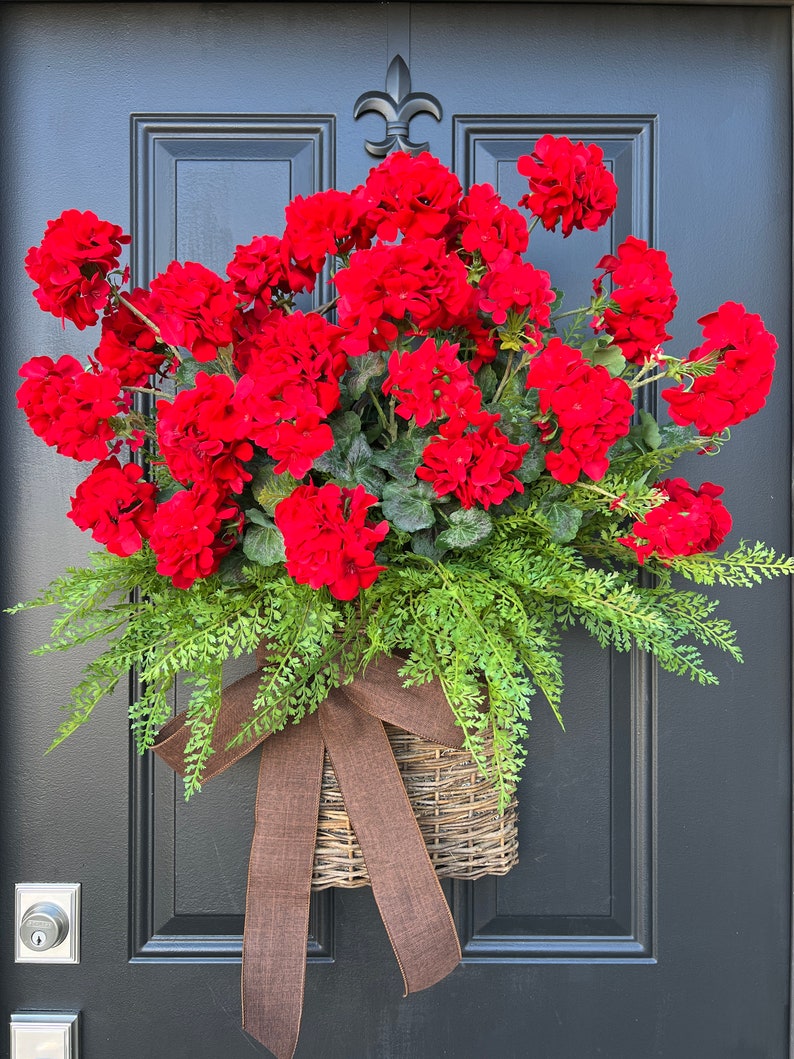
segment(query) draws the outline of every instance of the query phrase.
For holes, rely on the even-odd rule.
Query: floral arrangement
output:
[[[130,289],[120,255],[130,239],[118,225],[72,208],[53,221],[25,261],[41,309],[82,330],[99,324],[98,343],[84,365],[72,356],[35,356],[22,366],[18,402],[34,432],[61,455],[94,465],[72,498],[68,517],[100,545],[85,568],[69,570],[26,606],[58,604],[49,651],[99,641],[103,646],[75,689],[53,746],[69,736],[134,666],[142,691],[130,712],[139,751],[149,748],[173,709],[169,691],[179,676],[189,684],[186,792],[198,790],[212,747],[225,662],[267,644],[258,692],[236,744],[299,720],[381,654],[400,656],[406,686],[439,680],[470,750],[508,801],[520,773],[532,698],[539,692],[561,721],[561,629],[579,623],[603,646],[651,651],[662,668],[713,684],[698,645],[713,645],[741,658],[733,630],[708,596],[681,584],[750,586],[765,577],[794,572],[794,562],[758,542],[719,553],[732,524],[718,484],[692,485],[669,470],[684,452],[716,453],[731,429],[763,406],[772,381],[777,343],[758,316],[731,300],[702,317],[702,342],[682,357],[665,351],[677,297],[666,255],[633,235],[594,265],[590,304],[569,308],[547,272],[526,260],[532,228],[597,230],[614,212],[618,190],[598,148],[547,134],[517,164],[529,187],[514,209],[486,183],[463,190],[454,174],[430,154],[390,154],[357,189],[298,196],[286,206],[284,231],[236,247],[223,277],[196,262],[173,262],[146,287]],[[659,423],[638,397],[657,382],[667,414]],[[312,311],[295,307],[322,290],[328,299]],[[481,753],[484,732],[494,735],[492,763]]]

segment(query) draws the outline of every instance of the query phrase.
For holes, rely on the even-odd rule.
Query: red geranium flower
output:
[[[670,403],[670,417],[680,425],[693,425],[703,435],[717,434],[756,413],[761,409],[770,390],[775,366],[776,338],[765,329],[761,316],[747,312],[742,304],[727,301],[717,311],[698,320],[703,328],[704,343],[690,353],[681,366],[684,372],[688,363],[697,371],[705,365],[714,365],[711,373],[697,376],[688,388],[684,384],[663,390],[661,395]]]
[[[408,240],[442,237],[459,205],[462,188],[456,176],[436,158],[426,151],[414,156],[404,152],[393,152],[371,171],[363,186],[352,193],[364,213],[366,226],[382,240],[389,242],[396,241],[400,233]]]
[[[517,171],[527,177],[530,191],[518,203],[540,218],[542,225],[549,230],[556,230],[557,223],[561,221],[563,237],[568,237],[574,228],[596,230],[607,221],[614,211],[617,200],[617,186],[612,175],[603,163],[603,150],[594,144],[586,146],[581,141],[575,144],[565,136],[557,137],[547,134],[539,139],[533,153],[518,158]]]
[[[347,253],[356,248],[368,247],[372,240],[372,233],[363,219],[365,207],[362,201],[350,193],[330,189],[307,197],[295,196],[285,209],[286,224],[283,241],[287,252],[301,268],[316,274],[321,272],[328,256]]]
[[[514,445],[496,426],[500,416],[482,411],[471,415],[455,417],[446,421],[424,449],[423,464],[417,468],[416,477],[431,482],[438,497],[451,493],[458,498],[463,508],[472,508],[476,503],[487,509],[493,504],[500,504],[514,492],[523,492],[523,485],[512,473],[520,467],[524,456],[529,448],[528,444]]]
[[[241,303],[248,305],[252,303],[256,318],[264,317],[270,312],[272,300],[278,293],[287,293],[313,289],[315,277],[313,273],[305,273],[296,268],[290,267],[282,239],[271,235],[255,237],[249,244],[237,246],[233,257],[227,266],[226,272],[233,284],[234,290]]]
[[[102,321],[102,337],[91,359],[104,369],[114,369],[118,372],[123,386],[144,386],[153,373],[166,374],[167,370],[176,367],[172,355],[163,343],[159,341],[150,327],[142,322],[125,304],[121,303],[115,307],[106,311]],[[150,296],[145,290],[139,288],[125,295],[126,299],[144,314],[148,316]]]
[[[634,522],[631,536],[618,538],[618,542],[634,550],[641,565],[650,556],[663,560],[715,550],[721,545],[731,528],[732,522],[730,514],[718,498],[724,491],[721,487],[706,481],[698,489],[694,489],[682,478],[660,481],[656,487],[664,498],[662,503],[650,511],[643,520]]]
[[[207,362],[216,359],[219,350],[231,344],[234,336],[234,325],[238,307],[233,283],[222,278],[199,263],[189,261],[184,264],[174,261],[151,282],[150,289],[153,297],[150,303],[153,321],[158,325],[163,341],[172,345],[186,347],[198,361]]]
[[[505,323],[508,312],[527,313],[528,322],[539,327],[548,327],[550,323],[550,307],[555,297],[548,272],[536,268],[517,256],[510,259],[504,255],[482,277],[479,287],[479,307],[482,312],[489,314],[496,325]]]
[[[333,281],[339,290],[338,321],[348,333],[344,345],[350,355],[361,355],[371,351],[387,349],[400,333],[426,333],[432,329],[453,327],[473,312],[475,291],[468,283],[467,269],[457,254],[449,254],[442,240],[427,239],[417,242],[377,246],[353,254],[349,267],[338,272]]]
[[[360,485],[352,490],[329,483],[319,487],[312,483],[297,487],[290,496],[280,501],[275,509],[275,522],[284,539],[287,572],[300,584],[307,584],[316,590],[326,584],[334,598],[345,600],[353,599],[361,588],[369,587],[385,567],[375,564],[374,548],[388,533],[388,523],[384,520],[376,524],[367,520],[367,510],[378,501]]]
[[[462,248],[469,256],[478,251],[485,263],[491,265],[507,251],[509,259],[521,254],[527,249],[529,237],[526,219],[522,214],[504,204],[491,184],[473,184],[461,202],[455,220],[461,225],[460,242]]]
[[[618,248],[617,256],[605,255],[599,262],[596,268],[605,270],[593,283],[596,294],[601,294],[604,275],[611,274],[614,287],[610,300],[617,303],[617,309],[607,308],[603,315],[602,327],[613,337],[627,360],[642,364],[659,351],[662,343],[670,339],[665,327],[672,320],[678,300],[665,253],[649,247],[645,241],[629,236]]]
[[[243,466],[253,455],[253,447],[246,437],[246,424],[240,404],[236,399],[234,381],[225,374],[209,375],[203,371],[196,374],[195,387],[178,392],[173,401],[162,399],[157,402],[157,438],[160,452],[173,478],[182,484],[197,483],[214,487],[220,494],[239,493],[253,475]]]
[[[102,544],[113,554],[126,557],[141,549],[143,542],[150,535],[155,508],[156,485],[141,480],[144,471],[139,465],[128,463],[122,467],[116,456],[111,456],[96,465],[86,480],[77,486],[68,517],[82,530],[90,530],[93,539]]]
[[[178,492],[172,498],[158,506],[155,512],[149,543],[158,560],[156,569],[159,574],[170,577],[175,587],[187,589],[198,579],[203,579],[216,572],[222,559],[237,543],[244,523],[244,516],[238,507],[213,488],[195,485],[191,489]]]
[[[545,463],[552,476],[562,483],[573,484],[582,472],[596,482],[604,477],[609,465],[607,452],[617,439],[628,433],[633,410],[630,387],[624,380],[612,378],[603,366],[595,366],[586,361],[580,351],[566,345],[558,338],[553,338],[530,364],[526,382],[527,388],[537,388],[539,396],[541,438],[547,444],[556,439],[560,449],[546,452]]]
[[[469,366],[457,359],[458,345],[444,342],[438,347],[434,339],[426,339],[416,351],[393,352],[388,363],[388,374],[382,385],[382,393],[396,397],[396,414],[405,419],[414,417],[419,427],[424,427],[431,421],[446,415],[451,415],[464,404],[473,411],[479,410],[481,399],[480,390],[475,386]]]
[[[33,432],[59,453],[81,461],[91,461],[104,458],[119,447],[110,419],[129,409],[129,400],[122,395],[117,371],[87,372],[74,357],[65,354],[56,363],[46,356],[33,357],[20,368],[19,373],[26,380],[17,391],[17,406],[23,409]]]
[[[25,261],[26,272],[38,286],[33,293],[41,308],[64,321],[69,318],[80,330],[97,322],[100,310],[106,305],[111,288],[106,279],[107,274],[118,267],[122,245],[130,243],[130,236],[124,234],[122,228],[108,221],[101,220],[91,211],[82,212],[72,209],[64,211],[57,219],[48,222],[41,245],[29,248]]]

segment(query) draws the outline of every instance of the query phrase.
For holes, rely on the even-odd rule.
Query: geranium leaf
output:
[[[478,508],[460,509],[451,513],[449,517],[449,528],[441,533],[436,540],[437,547],[454,548],[465,548],[474,546],[488,537],[492,531],[493,525],[491,517],[484,510]]]
[[[298,481],[287,472],[276,475],[271,467],[261,468],[255,476],[252,485],[252,491],[257,502],[263,510],[273,516],[277,504],[283,499],[291,494],[298,485]]]
[[[376,451],[373,457],[373,462],[393,477],[410,482],[414,481],[416,469],[422,463],[422,454],[428,438],[423,435],[415,432],[410,438],[404,435],[399,437],[388,449]]]
[[[398,529],[411,533],[434,526],[435,521],[435,513],[431,504],[432,489],[429,494],[425,482],[411,487],[398,482],[387,482],[383,489],[383,501],[381,507],[384,517]]]
[[[549,528],[551,540],[556,543],[565,543],[574,539],[581,525],[583,514],[581,510],[573,504],[561,502],[552,502],[545,504],[540,504],[539,511]]]
[[[253,525],[246,532],[243,539],[243,552],[247,558],[262,566],[270,566],[284,561],[285,555],[283,538],[279,530],[274,526]]]
[[[605,367],[606,369],[613,378],[619,377],[625,369],[626,361],[619,347],[612,345],[596,348],[593,352],[588,354],[587,358],[594,365]]]
[[[641,409],[639,414],[641,423],[641,435],[643,440],[650,450],[657,450],[661,444],[661,434],[657,423],[655,419],[647,410]]]
[[[386,368],[383,356],[379,351],[361,356],[350,358],[350,365],[344,377],[344,382],[350,396],[355,401],[363,395],[369,383],[380,376],[385,374]]]

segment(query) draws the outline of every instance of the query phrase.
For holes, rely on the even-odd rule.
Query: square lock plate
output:
[[[26,963],[77,964],[80,959],[80,884],[48,884],[18,883],[15,887],[15,963]],[[39,950],[22,940],[30,933],[22,927],[27,914],[37,905],[48,905],[56,914],[60,912],[67,928],[64,936],[58,943]],[[45,935],[43,930],[41,934],[34,932],[34,938]]]

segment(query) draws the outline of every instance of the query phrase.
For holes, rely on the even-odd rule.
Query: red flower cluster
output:
[[[771,386],[775,364],[776,340],[765,328],[761,317],[747,312],[742,304],[727,301],[717,311],[698,320],[703,328],[704,342],[690,353],[680,366],[684,372],[689,363],[694,372],[713,365],[711,374],[698,375],[688,387],[683,384],[662,391],[662,395],[670,404],[670,417],[680,425],[693,424],[702,435],[717,434],[756,413],[763,407]]]
[[[375,563],[374,547],[386,536],[389,527],[385,519],[376,525],[367,520],[367,510],[378,501],[360,485],[352,490],[329,483],[319,487],[311,483],[296,488],[290,496],[279,502],[275,509],[275,522],[284,539],[287,572],[300,584],[307,584],[316,590],[326,584],[334,597],[341,600],[353,599],[361,588],[368,588],[384,568]]]
[[[285,246],[299,268],[310,274],[318,275],[322,270],[329,255],[345,254],[354,249],[368,247],[371,243],[371,232],[363,222],[364,202],[352,194],[330,189],[305,198],[297,195],[285,209],[286,224],[284,235]]]
[[[305,475],[317,457],[333,446],[333,434],[323,420],[338,407],[340,397],[339,380],[349,365],[342,346],[344,333],[319,315],[295,313],[277,318],[273,324],[241,346],[246,371],[236,387],[241,416],[245,419],[245,435],[277,460],[276,473],[287,471],[298,479]]]
[[[460,245],[469,256],[479,253],[483,261],[490,266],[507,253],[508,261],[521,254],[527,249],[529,237],[525,217],[517,210],[507,207],[491,184],[475,184],[461,201],[456,216],[457,223],[461,226]]]
[[[479,308],[490,315],[494,324],[502,324],[506,322],[508,312],[527,313],[527,322],[537,327],[548,327],[550,323],[550,307],[555,297],[548,272],[538,269],[516,256],[511,259],[495,262],[491,269],[482,277],[479,289]]]
[[[468,271],[458,255],[447,253],[446,245],[442,240],[425,239],[415,242],[406,241],[396,245],[381,245],[356,253],[351,259],[350,266],[337,272],[333,280],[339,291],[338,322],[347,332],[344,348],[353,356],[387,348],[402,333],[426,333],[435,328],[452,328],[473,312],[475,292],[468,282]]]
[[[605,270],[593,283],[596,294],[601,294],[604,275],[611,274],[613,286],[611,300],[617,304],[617,309],[607,308],[604,313],[602,325],[620,347],[625,359],[642,364],[658,352],[662,343],[670,339],[665,327],[672,320],[678,300],[665,253],[649,247],[645,241],[630,236],[618,247],[617,256],[605,254],[596,267]]]
[[[424,341],[417,350],[400,353],[393,352],[388,363],[388,375],[382,385],[383,394],[395,396],[397,402],[395,413],[405,419],[414,417],[418,426],[423,427],[433,420],[452,415],[464,407],[477,411],[481,403],[481,393],[475,385],[468,365],[457,358],[459,346],[445,341],[439,347],[433,338]]]
[[[214,272],[195,262],[180,263],[175,261],[152,281],[150,288],[153,299],[150,303],[151,319],[158,325],[163,341],[172,345],[186,347],[197,361],[206,362],[216,359],[219,350],[231,344],[234,336],[233,328],[237,311],[237,299],[232,281],[225,281]]]
[[[109,419],[127,410],[129,402],[121,395],[119,375],[115,370],[106,370],[100,373],[87,372],[74,357],[65,354],[56,363],[46,356],[33,357],[22,366],[19,373],[26,380],[17,390],[17,404],[24,411],[33,432],[62,455],[83,461],[104,459],[110,451],[116,451],[119,444]]]
[[[286,293],[314,289],[314,273],[304,274],[290,264],[282,239],[269,235],[255,237],[248,245],[237,245],[232,261],[227,265],[226,272],[232,282],[235,294],[243,305],[253,304],[254,315],[258,318],[265,318],[271,310],[271,303],[273,298]]]
[[[149,543],[157,558],[156,570],[161,575],[170,577],[175,587],[187,589],[198,579],[205,578],[216,572],[222,559],[236,545],[245,517],[235,503],[226,500],[214,488],[195,485],[188,490],[182,490],[156,508]]]
[[[529,448],[528,444],[515,445],[494,425],[500,420],[498,415],[482,411],[466,416],[457,416],[446,421],[424,449],[423,464],[417,468],[416,477],[432,483],[434,490],[439,497],[451,493],[458,498],[463,508],[470,508],[477,504],[487,509],[493,504],[498,505],[514,492],[523,492],[523,485],[513,474],[521,465],[524,456]]]
[[[547,134],[539,139],[533,152],[518,159],[518,172],[528,177],[530,192],[522,197],[518,204],[538,216],[546,229],[554,231],[558,222],[562,222],[562,235],[568,237],[574,228],[596,230],[606,222],[615,210],[617,199],[617,188],[614,178],[604,164],[602,149],[593,144],[586,146],[581,141],[575,145],[565,136],[557,137]]]
[[[718,498],[725,491],[714,483],[704,482],[696,491],[684,479],[676,478],[658,482],[657,487],[664,498],[662,503],[647,514],[644,520],[635,522],[630,536],[618,538],[618,542],[634,550],[641,565],[650,556],[663,560],[715,550],[720,546],[731,528],[732,522],[730,514]]]
[[[122,385],[136,387],[145,385],[149,377],[156,373],[163,373],[174,365],[172,355],[163,343],[159,342],[149,326],[145,324],[125,304],[120,303],[116,308],[107,309],[102,320],[102,336],[92,359],[101,369],[116,369]],[[149,312],[149,294],[140,287],[125,295],[127,301],[145,315]]]
[[[225,374],[210,375],[198,371],[194,387],[178,392],[173,401],[161,400],[157,402],[157,438],[160,452],[173,478],[182,484],[194,483],[213,488],[222,496],[241,492],[245,482],[251,480],[252,474],[243,466],[253,455],[253,445],[246,439],[246,425],[235,397],[235,383]]]
[[[370,172],[365,184],[352,194],[360,205],[366,228],[382,241],[395,242],[401,233],[409,242],[444,236],[459,205],[462,189],[457,177],[426,151],[415,156],[401,152],[394,152]]]
[[[128,556],[140,550],[151,531],[155,509],[156,486],[141,480],[144,470],[135,464],[129,463],[122,467],[115,455],[99,462],[84,481],[77,487],[67,516],[82,530],[90,530],[94,540],[106,546],[110,553],[120,556]]]
[[[25,261],[26,273],[38,285],[33,293],[41,308],[64,321],[68,318],[80,330],[97,323],[99,311],[107,304],[111,289],[106,279],[107,274],[118,267],[122,245],[130,243],[130,236],[124,234],[121,227],[100,219],[91,211],[82,212],[73,209],[64,211],[57,219],[48,222],[41,245],[29,248]]]
[[[545,459],[546,467],[554,478],[563,483],[572,484],[582,472],[595,481],[602,479],[610,465],[606,453],[618,439],[628,433],[633,410],[630,387],[624,380],[611,377],[605,367],[589,364],[579,350],[567,346],[559,338],[555,338],[531,361],[526,382],[527,388],[537,388],[539,396],[541,438],[546,444],[556,439],[559,443],[559,451],[547,451]]]

